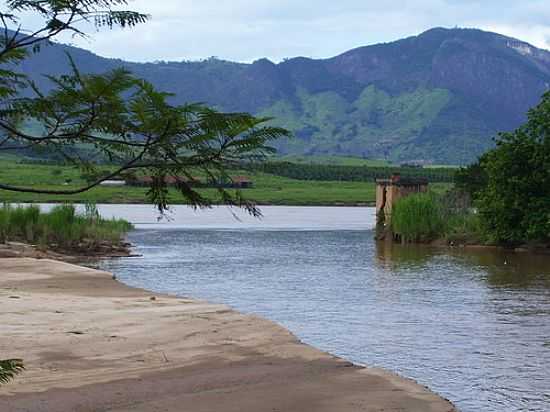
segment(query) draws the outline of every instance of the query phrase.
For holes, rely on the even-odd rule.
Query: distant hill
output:
[[[281,154],[326,156],[331,155],[353,156],[404,162],[410,161],[460,164],[468,162],[490,147],[497,132],[514,129],[524,121],[526,111],[537,103],[544,92],[550,88],[550,52],[536,48],[524,42],[497,34],[471,29],[450,29],[436,28],[416,36],[393,42],[358,48],[329,59],[292,58],[276,65],[266,58],[247,64],[210,59],[198,62],[133,63],[103,58],[81,49],[63,45],[47,47],[24,63],[23,70],[46,88],[49,84],[40,74],[59,74],[69,71],[64,52],[68,51],[83,72],[100,72],[123,65],[163,90],[175,93],[174,102],[203,102],[228,111],[245,111],[277,118],[275,122],[292,130],[297,138],[278,143]]]

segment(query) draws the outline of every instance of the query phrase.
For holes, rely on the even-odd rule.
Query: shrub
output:
[[[501,244],[515,245],[523,243],[550,243],[550,90],[544,94],[540,104],[528,112],[528,121],[514,132],[501,133],[496,142],[496,147],[485,155],[481,164],[486,177],[486,182],[476,199],[479,213],[487,232],[494,241]]]
[[[452,191],[440,196],[432,193],[415,194],[398,200],[393,210],[391,221],[391,227],[393,234],[404,242],[427,242],[437,239],[444,239],[450,242],[464,244],[472,244],[489,243],[490,237],[486,231],[481,216],[473,209],[468,206],[468,202],[464,202],[460,195],[462,192]]]
[[[391,223],[392,232],[400,238],[404,242],[422,242],[429,241],[441,236],[445,230],[445,225],[443,219],[440,203],[436,195],[429,193],[419,193],[401,199],[397,201],[392,212]]]
[[[42,213],[38,206],[14,207],[5,204],[0,210],[0,241],[5,242],[9,240],[23,241],[33,243],[38,241],[42,246],[63,249],[81,249],[92,250],[106,242],[111,244],[120,242],[124,235],[133,227],[128,222],[121,220],[108,220],[101,218],[95,205],[87,205],[85,214],[79,214],[73,205],[63,205],[55,206],[49,213]]]
[[[8,214],[6,210],[6,206],[4,206],[0,211],[0,243],[5,243],[8,237],[9,233],[8,234],[9,226],[9,219]]]
[[[484,228],[483,223],[478,213],[472,212],[464,212],[466,213],[452,214],[447,216],[446,223],[446,237],[449,241],[462,244],[483,244],[488,242],[488,237]]]
[[[21,359],[11,359],[9,360],[0,360],[0,384],[6,384],[25,369],[23,363]]]

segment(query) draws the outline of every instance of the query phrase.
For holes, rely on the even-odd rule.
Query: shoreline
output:
[[[521,245],[512,247],[501,245],[495,245],[477,244],[473,243],[469,244],[452,244],[445,240],[437,240],[426,244],[420,243],[410,243],[414,245],[423,245],[431,247],[444,249],[452,251],[463,251],[467,252],[476,251],[484,251],[482,250],[507,253],[539,255],[546,256],[550,256],[550,245],[539,245],[534,247],[526,245]]]
[[[359,202],[330,202],[308,203],[267,203],[261,202],[255,204],[259,207],[270,206],[293,207],[375,207],[376,205],[375,199],[371,201]],[[53,205],[70,203],[75,205],[84,204],[85,202],[80,199],[73,202],[47,200],[49,201],[40,201],[8,202],[14,204],[51,204]],[[124,202],[116,201],[112,202],[102,201],[97,203],[97,205],[151,205],[142,201],[132,201]],[[170,205],[175,206],[188,206],[190,204],[171,200]],[[229,207],[230,205],[218,203],[211,205],[215,207]]]
[[[535,246],[521,245],[513,247],[501,245],[476,244],[472,243],[463,244],[461,243],[453,244],[449,241],[445,239],[438,239],[428,242],[411,242],[403,243],[388,239],[376,239],[376,242],[385,243],[392,245],[417,247],[426,248],[457,252],[455,251],[464,252],[489,251],[494,252],[524,255],[550,256],[550,245],[541,245]]]
[[[10,384],[0,387],[0,410],[21,411],[72,411],[79,407],[83,410],[137,411],[164,410],[213,411],[224,405],[223,411],[337,411],[390,410],[448,412],[455,410],[451,403],[413,381],[379,369],[360,367],[304,344],[283,327],[262,318],[237,312],[227,306],[153,293],[127,286],[115,280],[112,274],[56,261],[24,258],[0,259],[0,323],[3,329],[0,351],[3,358],[23,357],[27,369]]]
[[[5,258],[22,258],[47,259],[76,264],[80,264],[98,261],[99,259],[130,257],[137,257],[141,256],[132,253],[132,245],[125,241],[117,243],[109,243],[96,250],[89,251],[77,250],[60,250],[43,248],[23,242],[13,241],[9,241],[4,244],[0,243],[0,259]]]

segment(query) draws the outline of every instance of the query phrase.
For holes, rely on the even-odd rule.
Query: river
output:
[[[305,342],[359,364],[382,367],[414,379],[451,400],[462,412],[550,411],[550,257],[487,251],[451,251],[424,247],[381,244],[373,240],[374,208],[263,207],[264,219],[255,220],[237,211],[235,216],[225,207],[198,213],[183,207],[175,207],[170,219],[159,220],[150,206],[100,206],[103,215],[123,217],[137,224],[129,237],[142,257],[110,260],[101,263],[104,269],[114,272],[120,280],[132,286],[228,304],[240,311],[261,315],[285,326]]]

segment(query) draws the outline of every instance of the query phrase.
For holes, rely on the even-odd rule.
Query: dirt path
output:
[[[112,279],[111,274],[49,260],[19,259],[0,259],[0,358],[24,357],[27,369],[16,381],[0,388],[0,411],[79,411],[175,411],[217,412],[332,411],[336,412],[359,411],[454,411],[451,404],[415,383],[378,369],[359,368],[301,343],[285,329],[267,320],[238,313],[225,306],[162,295],[128,287]]]

